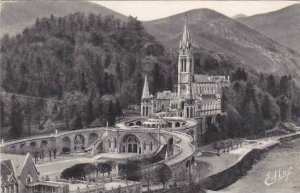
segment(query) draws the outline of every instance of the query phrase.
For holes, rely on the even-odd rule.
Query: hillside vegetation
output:
[[[5,95],[1,99],[1,134],[5,133],[7,138],[15,138],[29,135],[30,126],[37,127],[40,133],[45,132],[51,132],[55,129],[79,129],[90,126],[96,126],[113,125],[117,117],[122,115],[122,109],[131,104],[140,104],[144,75],[148,74],[151,94],[163,90],[170,90],[177,79],[177,48],[183,22],[173,22],[177,25],[169,25],[169,20],[154,21],[155,25],[162,27],[160,33],[166,33],[169,29],[171,34],[177,31],[176,37],[164,35],[157,38],[169,37],[161,42],[170,46],[166,49],[146,32],[141,22],[129,16],[127,23],[110,16],[77,13],[62,17],[38,18],[33,26],[25,29],[22,34],[10,37],[6,34],[1,41],[1,66],[3,74],[1,78],[1,86],[4,93],[13,93],[37,98],[36,102],[29,102],[12,95]],[[279,122],[299,121],[300,113],[300,103],[299,94],[294,77],[283,73],[288,72],[293,57],[298,62],[297,55],[285,55],[288,51],[269,40],[263,43],[265,39],[258,33],[250,31],[248,35],[255,34],[258,39],[252,39],[243,33],[249,28],[230,20],[231,27],[226,26],[226,20],[217,13],[206,10],[203,14],[213,23],[209,26],[205,26],[206,19],[197,24],[196,15],[191,21],[191,30],[194,43],[196,47],[194,51],[196,73],[230,75],[232,83],[222,94],[223,101],[222,108],[226,115],[217,117],[217,124],[208,124],[209,128],[205,138],[207,143],[224,138],[233,137],[241,137],[264,134],[264,132],[277,126]],[[262,56],[265,52],[260,53],[253,48],[245,49],[241,45],[247,41],[260,45],[261,51],[267,49],[275,55],[282,54],[275,65]],[[196,28],[209,31],[213,28],[215,33],[203,33],[197,34]],[[59,101],[54,104],[48,106],[50,100]],[[277,69],[284,61],[289,61],[284,66]],[[267,45],[275,48],[278,52],[265,47]],[[238,38],[233,44],[230,38]],[[258,66],[258,62],[266,61]],[[262,73],[258,73],[259,69],[263,69]],[[44,129],[50,125],[52,129]],[[206,45],[199,40],[205,40]],[[242,37],[243,42],[238,41]]]
[[[114,15],[114,17],[119,19],[123,21],[127,21],[127,17],[121,14],[100,5],[95,4],[87,1],[1,1],[1,16],[0,20],[1,24],[0,37],[2,37],[7,33],[11,35],[15,35],[22,32],[27,26],[32,26],[37,18],[50,17],[51,14],[57,16],[64,16],[78,12],[86,14],[93,13],[93,14],[110,15]]]
[[[283,45],[293,49],[300,53],[300,44],[299,46],[300,38],[300,3],[272,12],[261,14],[256,15],[248,17],[238,18],[236,20],[241,23],[253,29],[274,40],[282,44]]]
[[[26,28],[23,33],[12,37],[4,36],[1,41],[1,66],[3,70],[2,82],[1,86],[6,92],[38,97],[60,100],[63,111],[54,118],[68,123],[65,119],[69,116],[76,126],[67,126],[72,129],[87,125],[98,118],[108,120],[110,124],[114,123],[113,119],[109,121],[109,116],[120,115],[120,105],[125,107],[129,104],[139,103],[145,74],[153,75],[150,79],[150,88],[162,89],[167,81],[171,86],[170,79],[161,79],[163,73],[170,69],[170,62],[164,54],[164,48],[145,32],[140,22],[133,18],[129,18],[127,23],[110,16],[105,16],[90,14],[88,16],[78,13],[63,17],[38,18],[33,27]],[[4,125],[9,125],[11,105],[5,102]],[[18,108],[18,102],[14,99],[12,103]],[[40,119],[33,120],[39,125]],[[155,86],[151,84],[160,84]]]

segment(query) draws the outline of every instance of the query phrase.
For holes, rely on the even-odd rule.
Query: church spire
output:
[[[147,76],[145,76],[145,80],[143,89],[142,98],[143,99],[145,99],[150,98],[150,94],[148,85]]]
[[[187,18],[187,14],[185,14],[185,20],[183,32],[182,39],[180,42],[180,49],[189,48],[191,45],[191,40],[189,31]]]

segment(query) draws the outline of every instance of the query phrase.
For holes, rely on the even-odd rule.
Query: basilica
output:
[[[187,19],[185,19],[182,38],[179,44],[178,69],[178,83],[175,87],[175,92],[167,91],[159,92],[154,95],[150,95],[147,78],[146,76],[145,79],[141,102],[141,116],[146,117],[165,117],[163,116],[171,117],[198,118],[215,115],[221,113],[221,92],[223,87],[229,86],[229,77],[223,76],[212,76],[197,74],[194,73],[194,68],[193,49],[192,42],[189,31]]]

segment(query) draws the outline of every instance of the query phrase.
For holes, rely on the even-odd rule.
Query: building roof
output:
[[[9,178],[9,176],[15,175],[13,167],[12,162],[11,160],[1,160],[1,161],[0,165],[1,163],[0,169],[1,173],[1,177],[7,179]]]
[[[25,156],[24,155],[8,154],[1,153],[1,160],[11,160],[12,166],[15,173],[16,177],[19,177],[21,174],[23,170],[23,169],[27,162],[31,162],[34,166],[35,170],[38,172],[32,159],[30,153],[26,153],[28,154]]]
[[[194,82],[198,83],[203,82],[211,82],[208,75],[206,75],[194,74]]]
[[[143,89],[142,98],[143,99],[145,99],[150,98],[150,94],[148,85],[147,76],[145,76],[145,80]]]
[[[28,186],[40,186],[38,185],[42,186],[57,187],[62,187],[69,186],[69,184],[67,183],[62,182],[50,181],[37,181],[39,182],[34,182],[27,185]]]
[[[172,93],[171,91],[165,91],[161,92],[158,92],[157,95],[157,99],[163,99],[168,100],[166,99],[170,100],[175,98],[173,97],[176,97],[176,93]]]

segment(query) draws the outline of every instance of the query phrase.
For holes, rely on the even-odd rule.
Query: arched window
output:
[[[29,174],[26,179],[26,183],[28,184],[32,182],[32,178]]]
[[[178,122],[176,122],[175,125],[175,127],[180,127],[180,123]]]
[[[147,105],[146,110],[145,116],[148,116],[148,107]]]
[[[193,108],[190,108],[190,116],[192,119],[193,115]]]
[[[145,116],[145,106],[143,106],[142,115],[143,116]]]
[[[150,142],[150,151],[154,150],[153,149],[153,144],[154,143]]]
[[[183,58],[181,58],[180,67],[181,65],[181,72],[183,72]]]

